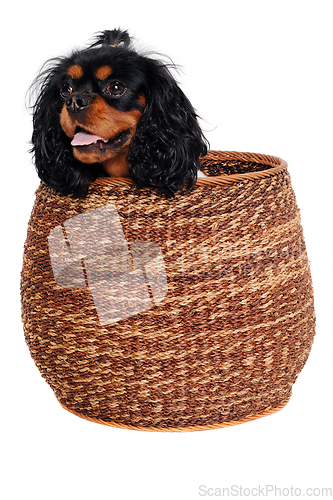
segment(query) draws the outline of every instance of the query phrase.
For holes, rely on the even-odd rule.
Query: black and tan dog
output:
[[[207,143],[198,124],[197,115],[190,102],[178,86],[167,65],[158,60],[140,54],[132,49],[130,37],[126,31],[114,30],[100,33],[95,42],[86,49],[74,52],[68,57],[54,59],[48,63],[33,85],[39,85],[39,94],[33,108],[33,120],[34,128],[32,140],[36,168],[40,178],[48,185],[63,194],[71,194],[75,197],[85,197],[90,182],[100,176],[131,177],[140,188],[149,185],[163,186],[170,192],[175,192],[185,186],[192,187],[196,181],[201,157],[207,153]]]

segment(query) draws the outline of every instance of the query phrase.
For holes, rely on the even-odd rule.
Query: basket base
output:
[[[87,416],[77,412],[65,406],[58,400],[61,406],[66,410],[77,416],[86,420],[111,427],[140,431],[157,432],[188,432],[210,430],[234,426],[261,418],[276,413],[285,407],[289,401],[292,394],[280,404],[274,408],[269,408],[262,413],[249,416],[244,419],[204,426],[191,426],[179,428],[175,427],[164,428],[158,427],[151,427],[137,426],[113,422],[109,422]]]

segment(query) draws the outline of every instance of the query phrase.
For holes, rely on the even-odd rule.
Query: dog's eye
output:
[[[123,95],[126,91],[127,90],[126,86],[122,83],[118,81],[115,81],[111,83],[106,87],[105,92],[106,93],[117,97]]]
[[[72,93],[73,92],[73,88],[68,84],[63,84],[60,89],[60,92],[61,96],[65,98],[69,97]]]

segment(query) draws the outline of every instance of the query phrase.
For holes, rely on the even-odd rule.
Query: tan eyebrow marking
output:
[[[78,79],[82,77],[83,75],[83,70],[81,66],[77,65],[73,65],[68,69],[67,74],[73,79]]]
[[[96,70],[95,74],[98,80],[104,80],[109,77],[112,73],[112,68],[109,66],[102,66]]]

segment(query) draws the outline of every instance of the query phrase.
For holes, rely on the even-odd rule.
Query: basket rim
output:
[[[286,161],[278,157],[269,155],[245,152],[228,151],[210,150],[204,158],[202,163],[206,166],[213,164],[219,161],[234,160],[249,161],[266,165],[270,167],[265,170],[254,172],[218,176],[198,177],[195,186],[211,186],[231,184],[241,182],[245,180],[260,180],[277,174],[288,169],[288,165]],[[129,186],[136,184],[131,178],[111,177],[100,177],[92,182],[92,185],[99,184],[110,186]]]

